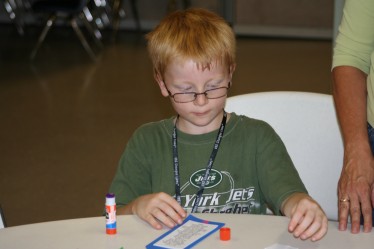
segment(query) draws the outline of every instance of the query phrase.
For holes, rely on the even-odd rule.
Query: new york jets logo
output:
[[[212,169],[211,169],[208,177],[207,178],[205,185],[205,188],[211,188],[217,186],[222,180],[222,175],[219,171]],[[190,183],[194,186],[198,188],[201,186],[201,183],[205,175],[206,169],[201,169],[192,174],[190,178]]]

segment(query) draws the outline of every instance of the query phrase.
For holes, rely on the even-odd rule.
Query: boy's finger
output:
[[[301,236],[304,232],[308,230],[313,221],[313,218],[309,216],[304,216],[301,222],[299,222],[298,226],[295,228],[293,233],[295,237],[299,237],[302,239],[304,239],[305,238],[301,238]]]
[[[146,222],[148,222],[153,228],[158,229],[158,230],[162,228],[162,224],[160,223],[159,219],[156,219],[153,215],[149,215],[146,219],[145,217]]]
[[[171,215],[176,212],[178,216],[178,223],[176,219],[175,221],[179,224],[180,224],[186,216],[186,212],[176,200],[170,196],[170,198],[167,198],[165,201],[172,209],[173,212],[172,213],[170,209],[171,214],[170,212]]]
[[[293,233],[298,226],[303,220],[303,218],[301,214],[300,213],[296,213],[291,217],[288,228],[289,232]]]
[[[170,228],[173,228],[175,226],[176,222],[169,216],[165,213],[165,210],[159,209],[155,210],[152,214],[157,222],[157,220],[166,226]],[[160,225],[161,227],[161,224]]]
[[[311,238],[311,237],[319,232],[323,225],[321,221],[318,221],[314,220],[312,224],[310,224],[307,228],[300,236],[300,238],[303,240],[307,240],[305,239]]]
[[[311,238],[312,241],[317,241],[323,238],[323,236],[327,233],[328,227],[328,223],[327,219],[325,220],[323,220],[320,228],[317,233],[314,234]]]

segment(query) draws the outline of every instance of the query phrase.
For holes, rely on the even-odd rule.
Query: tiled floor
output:
[[[51,31],[33,62],[28,59],[31,50],[36,41],[39,29],[30,26],[23,38],[19,36],[11,25],[1,25],[0,30],[0,202],[9,226],[60,219],[85,217],[102,215],[104,197],[116,168],[119,157],[129,137],[137,126],[145,122],[156,120],[170,116],[173,112],[169,105],[169,100],[162,97],[152,77],[152,68],[146,52],[144,39],[142,35],[121,31],[115,42],[111,41],[108,32],[104,48],[96,51],[100,54],[98,62],[92,62],[83,49],[71,29],[58,28]],[[330,93],[330,77],[331,41],[305,40],[268,39],[241,37],[238,41],[238,64],[230,95],[252,92],[279,90],[304,91]]]

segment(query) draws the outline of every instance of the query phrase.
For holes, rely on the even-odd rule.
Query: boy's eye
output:
[[[208,86],[206,90],[214,89],[220,87],[217,85],[211,85],[213,86]]]
[[[180,92],[193,92],[191,88],[182,88],[184,89],[180,89]]]
[[[176,87],[177,91],[182,92],[191,92],[192,91],[192,87],[188,86],[184,87],[182,86],[178,86]]]
[[[216,84],[212,85],[208,85],[206,89],[207,90],[209,90],[221,87],[221,85],[219,84]]]

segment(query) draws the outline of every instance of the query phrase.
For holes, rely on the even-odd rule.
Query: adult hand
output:
[[[179,204],[175,199],[166,193],[161,192],[157,193],[145,195],[139,197],[129,204],[131,207],[132,213],[137,215],[141,218],[147,222],[156,229],[161,229],[163,224],[170,228],[174,227],[177,224],[181,224],[186,216],[186,212]]]
[[[364,220],[364,232],[370,232],[372,228],[372,211],[374,204],[374,160],[371,151],[365,145],[365,148],[361,148],[357,145],[355,146],[347,147],[345,151],[344,160],[344,164],[338,186],[339,206],[339,230],[346,230],[347,228],[348,217],[351,216],[351,233],[360,233],[360,218],[362,213]]]
[[[297,193],[292,195],[287,199],[284,202],[282,206],[283,213],[287,216],[291,218],[289,224],[288,229],[290,233],[293,233],[294,237],[299,238],[303,240],[311,239],[311,241],[316,241],[321,239],[327,233],[328,225],[328,220],[324,212],[317,202],[308,195],[303,193]]]

